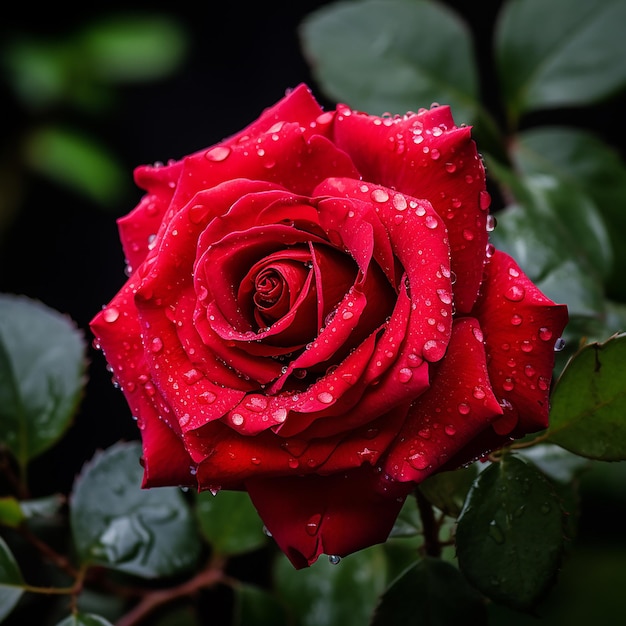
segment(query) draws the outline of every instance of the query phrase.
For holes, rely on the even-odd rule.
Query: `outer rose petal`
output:
[[[542,293],[522,271],[513,259],[503,252],[496,251],[487,265],[481,297],[472,313],[479,319],[484,335],[489,364],[488,369],[494,392],[505,408],[505,416],[493,424],[496,433],[516,437],[545,428],[548,424],[550,382],[554,365],[554,343],[561,335],[568,320],[567,307],[553,302]]]
[[[469,312],[476,299],[481,281],[487,241],[486,222],[490,199],[486,189],[485,173],[469,127],[456,128],[448,106],[442,106],[414,114],[383,119],[338,106],[333,129],[333,141],[350,155],[364,180],[383,185],[414,197],[428,200],[443,219],[449,232],[451,252],[451,268],[458,278],[455,288],[456,309],[462,313]]]
[[[412,489],[412,485],[393,485],[393,493],[380,493],[380,472],[367,465],[355,470],[329,476],[314,476],[258,479],[254,478],[247,480],[245,486],[261,518],[278,545],[291,561],[295,568],[300,569],[315,562],[321,553],[343,556],[386,540],[407,495]]]
[[[394,480],[419,482],[439,469],[448,459],[485,429],[491,422],[503,413],[490,387],[482,333],[477,321],[472,318],[463,318],[455,322],[448,352],[435,375],[431,388],[415,401],[407,419],[389,453],[384,465],[385,470]]]

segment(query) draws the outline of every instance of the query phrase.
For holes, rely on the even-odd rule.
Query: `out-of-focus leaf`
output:
[[[141,446],[136,442],[125,443],[119,442],[94,457],[83,469],[81,474],[75,481],[70,499],[70,516],[72,535],[82,562],[99,564],[109,568],[146,578],[170,576],[186,571],[197,563],[201,547],[192,511],[178,488],[141,489],[143,471],[140,464]]]
[[[24,583],[20,569],[10,549],[2,537],[0,537],[0,621],[10,614],[23,593],[22,587]]]
[[[89,58],[95,75],[109,81],[130,81],[153,80],[169,75],[178,68],[186,55],[189,38],[180,24],[171,16],[151,14],[141,15],[120,14],[100,19],[82,30],[80,40],[85,53]]]
[[[385,554],[382,546],[376,545],[343,558],[338,564],[332,565],[328,559],[322,557],[310,567],[296,571],[291,563],[282,555],[277,559],[274,575],[278,596],[287,607],[299,626],[361,626],[368,623],[378,598],[384,589],[386,582],[386,567]]]
[[[25,518],[18,500],[13,497],[8,496],[0,498],[0,524],[7,526],[16,528],[23,522]]]
[[[468,584],[466,580],[456,567],[445,561],[430,557],[426,557],[405,570],[402,575],[393,582],[383,595],[376,609],[370,626],[386,626],[398,624],[422,624],[432,626],[444,626],[456,624],[487,624],[486,606],[480,594]]]
[[[611,244],[605,223],[597,208],[590,198],[553,177],[546,175],[519,176],[512,191],[518,203],[497,214],[497,226],[491,235],[496,247],[508,251],[533,280],[542,280],[553,270],[568,260],[572,260],[598,279],[604,278],[611,270],[613,259]]]
[[[493,601],[521,611],[531,611],[554,582],[563,552],[563,538],[564,518],[559,499],[550,483],[541,472],[532,465],[513,455],[507,455],[499,463],[494,463],[480,473],[469,494],[458,521],[456,539],[459,567],[471,584]]]
[[[24,500],[20,501],[20,507],[26,519],[40,518],[45,517],[50,517],[58,513],[65,501],[64,497],[59,494],[54,494],[45,497],[29,500]]]
[[[235,587],[235,608],[232,626],[279,626],[289,624],[284,607],[279,603],[274,595],[259,587],[247,584],[240,584]]]
[[[86,362],[84,337],[71,319],[39,302],[23,296],[0,294],[0,438],[12,452],[23,469],[31,459],[52,446],[63,434],[70,424],[83,390]]]
[[[57,626],[113,626],[109,621],[104,618],[94,614],[80,613],[76,613],[68,617],[57,623]]]
[[[447,515],[456,518],[460,514],[468,492],[477,474],[477,466],[474,464],[467,467],[453,471],[442,472],[431,476],[421,483],[418,488],[431,503]]]
[[[112,206],[126,190],[127,177],[114,157],[94,139],[73,131],[57,127],[47,127],[33,131],[27,142],[25,154],[28,165],[37,172],[88,197],[101,205]]]
[[[626,301],[626,283],[623,279],[626,268],[626,248],[623,237],[626,232],[626,165],[616,151],[590,132],[579,129],[545,127],[532,129],[521,133],[511,147],[511,156],[519,170],[525,175],[548,174],[560,179],[568,186],[589,196],[596,204],[606,223],[615,258],[612,271],[607,284],[609,295]]]
[[[263,525],[247,493],[234,491],[221,491],[214,496],[209,492],[203,492],[196,495],[196,510],[201,531],[216,552],[222,555],[233,555],[248,552],[267,544],[267,537],[263,531]]]
[[[551,398],[550,425],[548,431],[548,441],[587,458],[609,461],[626,460],[626,352],[626,332],[612,337],[603,343],[593,343],[584,347],[572,358],[557,382]]]
[[[373,114],[413,111],[437,101],[451,105],[457,123],[471,123],[477,116],[479,105],[477,72],[470,32],[465,23],[444,5],[426,0],[363,0],[332,3],[308,15],[300,25],[300,36],[304,53],[321,88],[329,97]]]
[[[514,127],[522,114],[534,110],[553,107],[586,105],[611,95],[626,86],[626,40],[622,28],[626,21],[626,4],[621,0],[586,0],[575,2],[568,0],[510,0],[504,4],[496,27],[495,44],[497,69],[510,122]]]

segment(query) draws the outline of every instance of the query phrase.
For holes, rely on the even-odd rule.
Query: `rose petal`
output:
[[[480,321],[484,336],[489,363],[489,374],[496,396],[506,409],[504,422],[494,422],[494,429],[501,435],[519,436],[545,428],[548,424],[550,383],[554,364],[554,343],[561,335],[568,320],[567,306],[556,304],[544,295],[522,271],[513,259],[501,251],[496,251],[487,264],[481,297],[473,312]]]
[[[488,235],[486,231],[487,211],[489,204],[484,169],[471,136],[470,127],[456,128],[449,107],[444,106],[392,118],[381,118],[354,111],[339,105],[333,128],[333,140],[350,155],[364,180],[391,188],[410,196],[428,200],[443,219],[449,232],[451,255],[451,268],[458,278],[455,288],[456,307],[459,312],[468,312],[476,300],[481,280]]]
[[[391,448],[384,465],[384,471],[396,480],[419,482],[435,471],[467,443],[471,441],[503,412],[490,387],[485,351],[478,321],[472,318],[463,318],[455,322],[447,354],[434,376],[431,388],[415,401],[404,424]]]
[[[375,490],[374,486],[379,480],[376,470],[367,466],[334,476],[317,476],[253,479],[247,480],[245,486],[261,518],[278,545],[297,569],[312,565],[322,553],[343,556],[386,540],[404,501],[407,491],[395,493],[389,498]],[[289,511],[289,515],[284,514],[285,509]]]

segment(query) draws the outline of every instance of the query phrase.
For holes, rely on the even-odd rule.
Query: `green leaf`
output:
[[[234,615],[232,626],[278,626],[282,624],[288,624],[287,616],[284,608],[277,600],[274,595],[272,595],[266,590],[256,586],[247,584],[239,584],[234,588],[235,596],[235,604]]]
[[[104,618],[94,614],[82,613],[76,613],[58,622],[57,626],[113,626],[109,621]]]
[[[117,82],[122,81],[133,82],[163,78],[176,70],[181,64],[187,52],[189,38],[180,24],[177,24],[171,15],[155,15],[133,16],[121,14],[99,19],[85,28],[81,34],[80,42],[82,51],[89,59],[92,71],[99,78]]]
[[[59,494],[54,494],[52,495],[35,499],[20,501],[20,506],[23,514],[26,519],[40,518],[45,517],[50,517],[58,513],[65,502],[65,500],[63,496]]]
[[[216,552],[222,555],[233,555],[252,551],[266,544],[267,538],[263,531],[263,524],[259,517],[246,492],[230,491],[221,491],[214,496],[209,492],[205,491],[196,495],[196,510],[201,531]]]
[[[471,584],[493,601],[521,611],[529,611],[540,601],[555,579],[563,551],[563,536],[564,516],[553,488],[543,474],[532,465],[513,455],[507,455],[498,463],[494,463],[480,473],[471,490],[458,521],[456,540],[459,567]]]
[[[602,0],[598,2],[563,0],[510,0],[504,4],[495,30],[495,49],[498,74],[511,124],[514,128],[522,114],[533,110],[566,106],[579,106],[593,103],[609,96],[626,86],[626,39],[623,33],[623,26],[626,22],[626,4],[621,0]]]
[[[19,502],[16,498],[9,496],[0,497],[0,524],[11,527],[16,528],[23,522],[25,518]]]
[[[547,440],[584,457],[606,461],[626,460],[626,366],[626,332],[612,337],[603,343],[592,343],[585,346],[572,358],[556,383],[551,399],[551,409]]]
[[[169,576],[188,570],[197,562],[201,546],[192,512],[179,488],[141,489],[143,471],[140,464],[141,446],[136,442],[124,443],[120,442],[95,455],[91,462],[85,465],[80,476],[76,479],[70,499],[70,518],[72,534],[79,556],[84,563],[95,563],[116,570],[146,578]]]
[[[0,293],[0,438],[14,454],[23,471],[30,460],[52,446],[69,427],[83,391],[86,363],[84,338],[71,319],[37,301],[21,296]]]
[[[455,566],[445,561],[430,557],[425,557],[404,571],[400,577],[395,580],[385,592],[377,606],[370,626],[386,626],[398,624],[421,624],[431,626],[447,626],[455,624],[487,624],[486,607],[481,596],[470,586]]]
[[[33,131],[28,139],[25,150],[26,159],[30,167],[41,174],[84,195],[94,201],[104,206],[111,206],[121,197],[127,182],[127,176],[113,155],[91,137],[59,127],[45,127]]]
[[[301,23],[299,32],[303,51],[321,88],[329,97],[373,114],[398,113],[430,106],[434,102],[451,105],[457,123],[470,123],[476,118],[479,107],[478,82],[470,31],[460,17],[442,4],[425,0],[363,0],[332,3],[313,12]]]
[[[20,569],[8,546],[2,537],[0,537],[0,621],[10,614],[13,609],[16,605],[23,593],[22,587],[24,583]]]
[[[605,277],[611,269],[613,257],[609,236],[604,222],[597,208],[590,198],[556,178],[546,175],[518,176],[512,191],[518,203],[497,214],[497,226],[491,237],[496,246],[509,252],[533,280],[540,280],[566,261],[572,260],[599,279]]]
[[[477,475],[477,466],[473,464],[465,468],[438,473],[431,476],[421,483],[418,488],[429,501],[440,510],[447,515],[454,518],[458,517],[461,511],[470,488]]]
[[[277,559],[274,575],[278,595],[299,626],[361,626],[368,623],[379,595],[383,592],[386,582],[386,565],[385,554],[382,546],[376,545],[343,558],[338,564],[334,565],[322,557],[310,567],[295,571],[291,563],[282,555]]]
[[[626,268],[626,248],[623,244],[623,235],[626,231],[626,213],[623,209],[626,204],[626,166],[617,151],[586,130],[554,127],[545,127],[521,132],[511,147],[510,155],[516,166],[524,175],[547,174],[559,179],[569,187],[589,196],[597,206],[606,224],[615,258],[612,271],[607,285],[609,294],[617,299],[626,300],[626,283],[623,279]]]

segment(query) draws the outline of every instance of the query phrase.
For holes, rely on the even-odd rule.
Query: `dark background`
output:
[[[62,38],[89,21],[117,12],[160,12],[178,21],[188,32],[190,51],[181,70],[164,80],[120,86],[114,110],[98,120],[72,120],[89,126],[90,133],[104,140],[126,168],[130,182],[135,165],[178,158],[219,141],[254,120],[262,110],[282,97],[286,90],[302,82],[308,83],[322,104],[331,108],[316,84],[299,45],[297,29],[302,19],[315,9],[330,2],[310,1],[251,3],[217,2],[152,4],[107,2],[67,9],[55,2],[33,9],[27,2],[13,6],[11,15],[3,16],[0,32],[3,38],[20,32],[41,38]],[[125,281],[123,256],[114,219],[132,210],[142,192],[132,186],[127,198],[111,211],[106,211],[66,188],[33,175],[22,192],[16,216],[0,241],[0,292],[26,294],[72,317],[90,340],[88,322]],[[89,381],[81,408],[67,437],[32,463],[31,484],[34,496],[57,491],[68,492],[76,473],[97,448],[105,448],[120,439],[135,439],[138,433],[120,391],[113,388],[100,353],[90,349]],[[491,32],[500,2],[495,0],[472,3],[459,0],[445,2],[465,18],[474,33],[483,82],[483,96],[489,108],[497,111],[497,88],[491,55]],[[625,122],[622,112],[626,100],[622,97],[608,104],[579,110],[546,112],[543,118],[575,123],[597,132],[604,140],[623,151]],[[31,120],[2,80],[2,161],[13,159],[14,141]],[[526,123],[541,121],[537,115]]]

